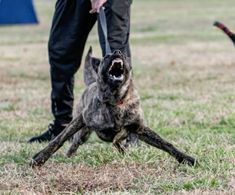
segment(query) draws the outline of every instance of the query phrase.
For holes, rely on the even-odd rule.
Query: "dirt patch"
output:
[[[189,191],[184,190],[174,193],[175,195],[179,195],[177,194],[182,195],[230,195],[234,194],[234,191],[230,190],[230,191],[225,190],[227,191],[221,190],[206,190],[208,189],[204,190],[198,189],[197,190]]]
[[[235,177],[234,177],[232,178],[231,178],[228,184],[230,188],[234,190],[235,192]]]
[[[40,168],[34,169],[30,169],[29,170],[27,166],[20,170],[16,167],[14,165],[6,166],[5,171],[8,172],[8,178],[5,177],[5,180],[0,182],[2,190],[8,190],[20,193],[28,193],[30,192],[46,194],[63,193],[80,193],[78,192],[86,193],[98,191],[106,192],[113,191],[125,191],[132,188],[135,184],[135,179],[140,179],[147,176],[156,176],[160,174],[159,171],[154,168],[154,165],[145,164],[127,164],[123,165],[115,164],[109,164],[98,167],[92,167],[83,165],[61,164],[51,164]],[[14,175],[14,178],[11,177]]]

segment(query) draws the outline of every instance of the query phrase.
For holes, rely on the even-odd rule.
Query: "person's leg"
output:
[[[39,136],[31,138],[28,142],[40,141],[47,141],[59,134],[72,119],[73,105],[74,95],[73,97],[74,76],[80,65],[85,43],[89,33],[95,23],[97,18],[96,14],[90,14],[91,4],[89,0],[57,0],[55,11],[52,24],[48,46],[52,89],[51,96],[51,107],[55,120],[53,125],[46,132]]]
[[[130,12],[132,0],[108,0],[106,4],[104,5],[107,22],[108,40],[110,45],[111,51],[118,50],[119,50],[124,53],[127,57],[131,57],[131,54],[129,45],[130,23]],[[98,24],[98,29],[101,47],[103,56],[105,55],[105,44],[101,27]]]

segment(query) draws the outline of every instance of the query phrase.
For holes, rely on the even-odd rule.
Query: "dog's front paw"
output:
[[[197,160],[192,157],[189,156],[187,157],[183,160],[183,164],[184,163],[190,166],[196,166],[197,162]]]
[[[198,161],[194,158],[190,156],[185,156],[179,159],[177,159],[180,164],[186,164],[190,166],[194,166],[198,165]]]
[[[45,163],[44,159],[40,157],[41,156],[37,154],[37,155],[34,156],[31,160],[29,164],[31,167],[34,167],[43,165]]]
[[[31,167],[42,166],[49,158],[51,156],[50,153],[46,152],[43,150],[34,155],[29,164]]]

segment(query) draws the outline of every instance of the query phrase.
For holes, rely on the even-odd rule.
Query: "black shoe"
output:
[[[42,143],[40,142],[45,142],[49,141],[53,139],[58,135],[59,135],[59,133],[63,131],[66,126],[67,125],[61,125],[53,123],[54,124],[49,124],[48,129],[48,130],[41,134],[42,135],[32,137],[28,142],[29,143],[37,142]]]

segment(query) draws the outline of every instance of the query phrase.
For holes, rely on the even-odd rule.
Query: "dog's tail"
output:
[[[231,39],[234,44],[235,44],[235,33],[234,33],[227,27],[222,23],[217,21],[215,21],[214,24],[214,26],[218,27],[220,29]]]
[[[100,59],[92,57],[92,47],[90,47],[85,59],[84,72],[84,81],[87,86],[94,82],[96,82],[97,76],[98,67],[100,62]]]

